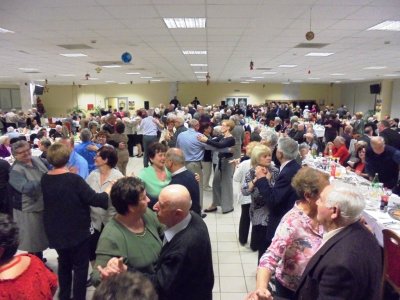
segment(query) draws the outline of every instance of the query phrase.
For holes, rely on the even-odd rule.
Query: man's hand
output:
[[[91,144],[86,147],[86,149],[90,151],[97,151],[99,148],[95,145]]]
[[[269,290],[265,288],[258,288],[257,290],[252,292],[248,294],[246,300],[273,300],[273,298]]]

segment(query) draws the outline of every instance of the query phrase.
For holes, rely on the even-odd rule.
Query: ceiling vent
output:
[[[66,44],[62,45],[56,45],[65,49],[72,50],[78,50],[89,49],[93,49],[93,48],[85,44]]]
[[[317,49],[322,48],[330,44],[324,43],[301,43],[297,45],[293,48],[306,48]]]

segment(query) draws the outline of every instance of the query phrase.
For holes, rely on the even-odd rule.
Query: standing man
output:
[[[318,207],[317,220],[324,226],[324,232],[322,245],[309,262],[303,274],[296,292],[296,299],[341,299],[364,300],[375,300],[379,299],[382,271],[382,263],[381,250],[375,237],[358,221],[365,206],[364,200],[360,192],[353,185],[343,184],[331,185],[324,188],[317,202]]]
[[[62,137],[60,140],[61,143],[67,146],[70,151],[71,151],[69,160],[67,166],[70,172],[76,174],[77,174],[84,179],[88,178],[89,172],[88,163],[85,158],[84,158],[74,150],[74,137],[70,138]]]
[[[379,132],[379,136],[383,137],[385,141],[385,144],[393,147],[399,150],[400,150],[400,134],[396,131],[390,128],[390,122],[387,120],[382,120],[378,123],[377,128]]]
[[[194,174],[185,167],[185,158],[183,153],[181,149],[175,148],[170,148],[166,153],[165,165],[170,172],[172,177],[170,185],[175,184],[179,184],[185,186],[188,190],[190,194],[192,202],[191,210],[192,210],[202,217],[207,215],[201,213],[200,198],[200,192],[199,185],[196,179]]]
[[[258,166],[256,168],[255,178],[253,182],[263,196],[266,205],[270,211],[268,219],[267,232],[267,247],[269,246],[282,217],[293,207],[297,197],[296,193],[291,184],[292,179],[300,168],[300,166],[295,160],[299,152],[298,147],[298,143],[289,137],[282,137],[278,141],[276,156],[280,163],[280,172],[275,182],[275,186],[271,186],[268,177],[270,178],[271,174],[264,172],[266,171],[264,167]]]
[[[183,116],[181,115],[179,115],[175,117],[173,121],[175,123],[174,125],[176,130],[173,135],[171,139],[168,142],[168,146],[171,147],[176,147],[177,137],[178,139],[179,134],[187,130],[187,129],[184,124],[185,122],[185,120]]]
[[[160,122],[159,120],[153,117],[153,110],[151,109],[147,112],[143,109],[142,119],[140,123],[139,128],[143,133],[143,150],[144,154],[143,159],[143,163],[145,168],[148,167],[149,163],[148,154],[148,149],[150,144],[158,141],[158,137],[157,134],[158,128],[162,128],[164,127]]]

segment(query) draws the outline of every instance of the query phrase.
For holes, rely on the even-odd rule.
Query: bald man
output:
[[[398,179],[400,158],[400,151],[391,146],[386,145],[383,137],[377,136],[379,137],[372,137],[370,141],[370,146],[367,150],[366,155],[366,171],[371,180],[378,172],[379,179],[387,188],[392,189],[396,187]]]
[[[199,184],[196,179],[194,173],[188,170],[185,166],[185,157],[182,150],[178,148],[170,148],[166,153],[165,165],[167,169],[171,172],[171,180],[170,184],[179,184],[185,186],[189,191],[192,202],[191,210],[192,210],[203,217],[203,214],[201,213],[200,198],[200,193]],[[204,218],[206,215],[204,213]]]
[[[214,281],[211,246],[210,240],[207,228],[201,217],[196,214],[190,212],[191,202],[189,191],[183,185],[169,185],[161,191],[158,202],[154,205],[154,209],[160,222],[166,225],[164,244],[155,269],[155,274],[149,276],[155,287],[158,293],[160,300],[170,300],[174,299],[185,300],[211,300]]]

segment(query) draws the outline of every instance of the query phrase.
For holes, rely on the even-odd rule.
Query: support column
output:
[[[32,108],[35,103],[33,94],[34,88],[34,84],[33,84],[29,82],[20,82],[19,86],[20,90],[20,95],[21,107],[22,111],[26,112],[27,110]]]
[[[386,115],[390,115],[391,111],[392,98],[393,92],[393,81],[391,80],[383,80],[381,84],[381,94],[377,96],[379,97],[377,98],[381,100],[381,110],[380,115],[378,112],[378,119],[383,119]]]

